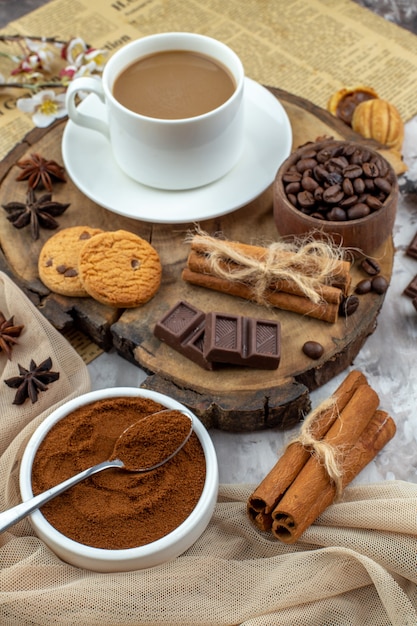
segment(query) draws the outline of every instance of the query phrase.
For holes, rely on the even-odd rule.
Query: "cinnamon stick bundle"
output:
[[[249,518],[260,530],[270,530],[280,541],[293,544],[314,521],[340,494],[346,485],[367,465],[395,434],[395,423],[385,412],[377,409],[379,398],[360,372],[355,371],[350,373],[333,395],[307,418],[307,434],[302,430],[299,439],[288,446],[284,454],[249,498],[247,508]]]
[[[249,498],[247,509],[248,514],[253,523],[261,530],[269,530],[272,525],[272,513],[279,501],[298,475],[301,470],[310,458],[312,448],[297,440],[288,445],[284,453]],[[360,371],[352,370],[332,395],[327,402],[322,403],[308,418],[310,423],[309,430],[311,437],[316,440],[322,439],[334,423],[338,415],[346,406],[360,385],[367,384],[366,378]]]
[[[333,261],[331,275],[329,278],[330,284],[342,290],[343,294],[347,296],[351,282],[351,276],[350,272],[351,262],[342,259],[338,259]],[[227,241],[227,245],[231,250],[235,250],[240,253],[261,261],[265,260],[268,250],[267,248],[250,244],[246,244],[241,242]],[[215,239],[197,233],[191,241],[191,249],[200,254],[206,254],[210,252],[210,239]],[[294,253],[283,248],[275,252],[278,256],[288,259],[292,264],[296,263],[296,259]],[[311,260],[314,264],[314,255],[311,255]]]
[[[284,497],[272,514],[273,521],[272,528],[273,535],[285,543],[294,543],[327,507],[335,500],[335,485],[323,478],[323,488],[319,494],[319,489],[313,490],[317,497],[313,502],[310,498],[311,507],[306,515],[306,503],[301,511],[299,505],[295,500],[298,497],[304,497],[305,492],[304,488],[299,492],[299,485],[295,484]],[[359,473],[393,437],[396,431],[396,427],[394,421],[385,411],[377,410],[353,447],[343,460],[342,466],[343,488],[351,482]],[[299,482],[305,480],[301,473],[298,478]]]
[[[350,262],[324,255],[327,249],[315,254],[315,247],[311,248],[306,245],[303,251],[291,251],[277,244],[266,248],[230,241],[225,241],[202,234],[196,234],[191,241],[191,250],[187,260],[187,265],[182,274],[182,279],[193,284],[243,298],[333,323],[337,321],[341,300],[348,291],[351,282]]]

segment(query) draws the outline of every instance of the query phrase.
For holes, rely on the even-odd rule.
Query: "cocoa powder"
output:
[[[204,452],[196,434],[192,433],[191,437],[177,455],[160,467],[148,472],[136,473],[118,469],[108,469],[79,483],[42,507],[42,513],[57,530],[77,542],[98,548],[111,549],[125,549],[148,544],[166,535],[182,523],[193,510],[201,494],[205,479],[205,461]],[[116,441],[122,432],[141,418],[165,408],[152,400],[132,397],[121,397],[102,400],[79,408],[55,424],[41,444],[34,459],[32,475],[33,494],[39,493],[87,468],[110,458]]]
[[[191,427],[191,419],[178,410],[164,410],[153,414],[136,422],[121,434],[121,438],[117,440],[111,459],[120,459],[127,470],[133,471],[145,468],[149,469],[165,461],[176,452],[189,436]]]

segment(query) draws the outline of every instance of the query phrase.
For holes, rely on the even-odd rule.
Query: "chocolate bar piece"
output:
[[[218,362],[245,366],[260,369],[276,369],[280,361],[280,323],[269,320],[213,312],[206,315],[204,346],[204,357],[210,362]]]
[[[408,246],[406,250],[406,254],[411,257],[417,259],[417,231],[412,240]]]
[[[404,288],[403,294],[412,298],[416,298],[417,296],[417,274],[410,282],[405,289]]]
[[[185,301],[180,301],[154,326],[154,335],[181,354],[182,354],[201,367],[211,371],[214,367],[213,363],[207,361],[203,354],[203,350],[205,331],[205,313]]]

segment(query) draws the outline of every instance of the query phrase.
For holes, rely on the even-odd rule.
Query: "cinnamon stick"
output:
[[[347,296],[351,282],[351,276],[350,272],[351,262],[340,259],[334,262],[331,285],[342,290],[343,294]],[[241,253],[257,259],[261,261],[265,259],[267,252],[267,248],[239,242],[229,241],[226,243],[230,248],[235,249]],[[203,254],[211,252],[206,242],[207,238],[198,234],[193,237],[191,244],[191,249]],[[286,250],[282,250],[278,253],[284,258],[290,258],[294,256],[292,252]]]
[[[335,323],[338,318],[339,308],[338,304],[332,303],[322,303],[314,304],[308,298],[292,294],[281,292],[268,291],[264,294],[264,298],[267,303],[274,307],[322,320],[331,323]],[[214,276],[193,271],[186,267],[183,269],[182,276],[183,280],[192,284],[224,293],[230,295],[253,301],[254,297],[252,289],[247,285],[240,283],[234,283]]]
[[[295,541],[314,520],[322,509],[323,494],[327,494],[330,484],[334,496],[336,492],[336,486],[330,480],[328,471],[324,463],[313,454],[304,466],[272,512],[272,528],[274,535],[277,531],[277,526],[284,526],[287,530],[283,533],[289,543]],[[378,406],[379,400],[375,391],[369,385],[360,385],[330,428],[322,440],[327,443],[338,453],[338,459],[342,472],[344,458],[356,443],[372,418]]]
[[[273,518],[272,531],[275,537],[287,544],[294,543],[302,534],[333,501],[335,496],[335,485],[327,481],[320,493],[314,489],[315,497],[301,507],[295,499],[296,495],[302,498],[305,494],[305,490],[297,491],[296,486],[292,487],[273,512]],[[396,431],[395,423],[385,411],[377,410],[355,444],[345,456],[342,464],[343,476],[343,488],[351,482],[360,472],[383,448],[394,436]]]
[[[301,470],[310,458],[311,454],[311,448],[307,448],[298,441],[289,445],[271,470],[250,496],[247,505],[247,513],[252,522],[261,530],[267,530],[271,528],[272,522],[271,514],[277,505],[280,499],[293,482]],[[323,438],[360,385],[367,384],[366,377],[360,371],[352,370],[330,397],[329,401],[321,403],[309,416],[311,421],[310,433],[313,438],[318,440]]]
[[[187,266],[191,271],[206,274],[212,274],[210,266],[210,261],[207,256],[191,249],[187,262]],[[271,292],[283,292],[300,296],[305,297],[301,288],[293,281],[286,279],[281,279],[278,281],[271,282],[269,287]],[[342,292],[340,288],[325,284],[321,285],[319,294],[321,299],[326,302],[340,305],[342,298]],[[220,265],[225,271],[229,271],[233,279],[233,271],[238,265],[224,262]]]

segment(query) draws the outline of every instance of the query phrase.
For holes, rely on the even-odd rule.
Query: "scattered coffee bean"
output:
[[[368,275],[373,276],[379,274],[381,268],[380,267],[378,263],[373,259],[370,258],[366,258],[362,261],[361,266],[362,268]]]
[[[373,278],[371,282],[373,291],[378,294],[382,294],[385,293],[388,287],[388,283],[386,279],[381,275],[378,275]]]
[[[319,359],[323,355],[324,351],[323,346],[319,343],[315,341],[308,341],[303,344],[302,350],[306,356],[314,360]]]
[[[370,279],[364,279],[358,283],[355,289],[355,293],[360,294],[364,294],[369,293],[372,289],[372,283]]]
[[[344,316],[349,316],[353,314],[357,309],[359,305],[359,298],[355,295],[350,295],[342,300],[339,309],[339,313]]]
[[[316,150],[314,144],[304,148],[299,157],[284,173],[282,178],[285,193],[289,201],[304,214],[316,216],[319,212],[321,218],[330,221],[343,221],[360,219],[381,209],[390,193],[396,177],[388,163],[381,157],[377,157],[362,146],[345,142],[329,141],[329,145]],[[294,183],[300,184],[300,190],[296,191]]]

